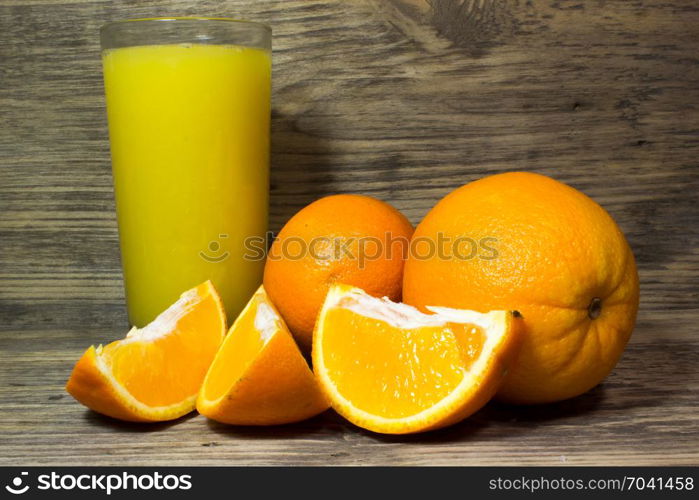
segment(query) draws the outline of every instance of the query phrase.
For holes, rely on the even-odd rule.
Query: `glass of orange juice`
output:
[[[119,236],[129,319],[134,326],[144,326],[179,297],[180,293],[209,279],[219,290],[229,318],[234,318],[261,282],[264,261],[246,256],[246,238],[264,238],[267,229],[269,182],[271,61],[271,29],[263,24],[219,18],[156,18],[113,22],[101,28],[102,57]]]

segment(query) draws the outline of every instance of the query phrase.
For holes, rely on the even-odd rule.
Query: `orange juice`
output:
[[[104,76],[121,253],[130,323],[141,327],[152,320],[184,291],[210,278],[219,291],[230,319],[234,318],[261,282],[263,261],[245,260],[244,240],[249,237],[263,237],[267,227],[268,197],[271,59],[268,50],[230,45],[170,44],[134,46],[104,50],[103,55]]]

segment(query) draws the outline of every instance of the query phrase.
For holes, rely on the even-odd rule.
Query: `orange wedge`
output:
[[[197,410],[209,418],[223,423],[239,425],[272,425],[296,422],[312,417],[326,410],[329,406],[318,385],[313,374],[301,353],[285,323],[261,286],[254,295],[231,327],[207,374],[197,401]]]
[[[425,314],[410,306],[369,296],[362,289],[336,283],[330,288],[316,324],[313,340],[313,366],[320,385],[336,411],[356,425],[378,433],[402,434],[426,431],[456,423],[481,408],[495,393],[518,350],[522,322],[518,313],[507,311],[493,311],[486,313],[437,307],[427,308],[435,314]]]
[[[207,370],[225,335],[226,321],[222,303],[213,285],[208,281],[185,293],[150,324],[140,329],[133,327],[124,339],[102,346],[88,348],[75,366],[65,389],[78,401],[93,410],[112,417],[129,421],[161,421],[175,419],[193,410],[198,392]]]

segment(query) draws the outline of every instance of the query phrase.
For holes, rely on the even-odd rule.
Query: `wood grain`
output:
[[[154,1],[0,0],[0,450],[0,464],[577,464],[699,464],[699,424],[697,420],[699,287],[699,7],[689,0],[645,1],[448,1],[444,0],[282,1]],[[531,170],[551,175],[586,192],[606,207],[624,229],[638,260],[643,292],[638,324],[625,357],[604,384],[580,398],[546,407],[518,408],[492,404],[461,425],[427,435],[407,438],[380,437],[354,428],[331,413],[294,426],[260,429],[223,427],[196,416],[160,426],[123,425],[84,410],[62,391],[73,362],[87,345],[120,337],[126,326],[115,222],[97,31],[108,20],[165,15],[224,15],[268,22],[274,27],[274,68],[271,227],[277,230],[292,213],[319,196],[339,192],[363,192],[393,203],[416,223],[444,193],[482,175],[509,170]]]

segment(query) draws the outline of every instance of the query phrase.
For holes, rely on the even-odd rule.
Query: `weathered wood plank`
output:
[[[685,377],[699,362],[699,349],[696,344],[646,344],[630,347],[617,369],[603,385],[575,400],[541,407],[517,408],[494,403],[458,426],[421,436],[403,437],[379,436],[357,429],[330,412],[300,424],[268,428],[234,428],[207,421],[202,416],[190,416],[172,424],[150,425],[121,423],[85,410],[64,393],[63,386],[73,360],[78,356],[86,339],[64,332],[56,340],[69,348],[65,350],[31,348],[41,336],[30,335],[23,350],[1,351],[0,372],[3,380],[17,381],[0,389],[4,404],[0,418],[3,446],[0,464],[100,464],[141,465],[152,463],[183,464],[385,464],[546,464],[550,465],[567,464],[696,464],[697,422],[689,412],[696,411],[697,378],[688,381]],[[90,333],[98,341],[101,334]],[[687,413],[676,414],[683,407]]]

